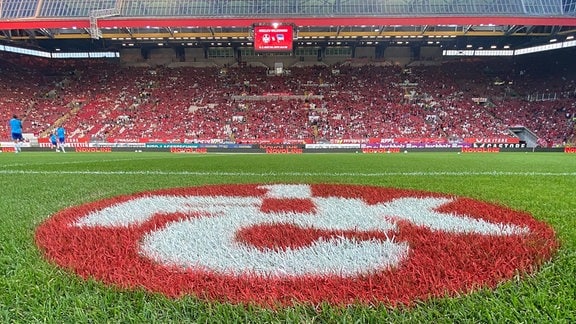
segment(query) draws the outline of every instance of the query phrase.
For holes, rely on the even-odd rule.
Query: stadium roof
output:
[[[546,43],[552,39],[576,35],[576,0],[345,0],[210,0],[206,1],[150,0],[0,0],[0,39],[6,43],[43,48],[64,47],[95,49],[117,47],[126,42],[141,44],[163,42],[169,43],[213,44],[214,40],[230,46],[251,41],[253,26],[276,23],[294,25],[298,40],[310,40],[309,44],[315,46],[327,41],[343,41],[347,44],[363,44],[366,40],[387,43],[399,38],[417,43],[432,39],[450,43],[452,47],[466,46],[471,43],[490,44],[497,42],[511,46],[525,46]]]

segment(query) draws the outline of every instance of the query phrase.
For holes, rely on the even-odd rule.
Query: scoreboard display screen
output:
[[[254,45],[255,51],[292,51],[293,47],[293,28],[291,25],[281,26],[276,27],[272,26],[254,26]]]

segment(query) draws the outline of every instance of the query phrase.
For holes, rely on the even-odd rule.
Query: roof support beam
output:
[[[102,37],[102,33],[98,26],[97,21],[98,19],[103,18],[111,17],[120,15],[121,8],[120,6],[122,2],[117,0],[115,8],[95,10],[91,11],[89,16],[90,24],[90,34],[93,39],[99,39]]]
[[[46,36],[53,39],[54,37],[54,33],[50,30],[46,28],[41,28],[39,29],[40,33],[41,33]]]
[[[35,11],[34,16],[35,18],[40,16],[40,12],[43,5],[44,0],[38,0],[38,1]]]
[[[552,35],[550,36],[554,36],[557,35],[560,30],[561,30],[561,26],[559,26],[555,25],[557,26],[552,26],[550,34]]]
[[[425,34],[428,29],[429,26],[427,25],[423,25],[421,28],[421,33],[422,35]]]

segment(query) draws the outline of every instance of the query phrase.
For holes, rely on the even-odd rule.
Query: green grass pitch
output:
[[[576,322],[576,155],[559,153],[510,153],[488,154],[426,153],[390,154],[306,154],[302,155],[216,154],[193,155],[161,153],[85,153],[23,152],[22,154],[0,153],[0,322],[7,323],[47,322],[51,323],[156,322],[255,322],[325,323],[330,322],[363,323],[396,322]],[[530,213],[537,219],[545,221],[555,229],[561,246],[551,261],[543,265],[536,273],[503,283],[495,289],[485,289],[455,298],[435,299],[422,302],[409,309],[387,307],[382,305],[337,307],[329,305],[300,305],[277,309],[269,309],[252,306],[200,301],[191,296],[175,300],[142,291],[123,291],[91,280],[86,281],[49,263],[44,259],[34,243],[35,228],[43,221],[64,208],[119,195],[156,189],[233,183],[339,183],[415,189],[452,194],[500,204]]]

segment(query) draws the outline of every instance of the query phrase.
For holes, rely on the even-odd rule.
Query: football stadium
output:
[[[576,0],[288,0],[284,1],[234,0],[187,1],[155,0],[0,0],[0,211],[0,321],[8,323],[156,322],[165,323],[278,323],[501,322],[576,323],[576,63]]]

